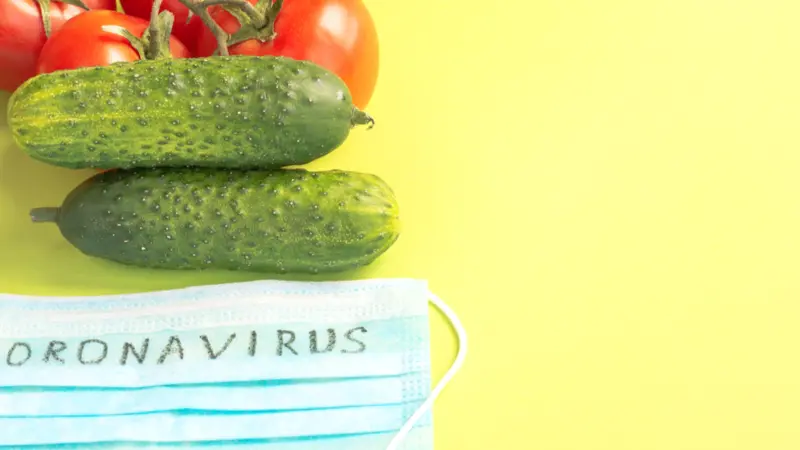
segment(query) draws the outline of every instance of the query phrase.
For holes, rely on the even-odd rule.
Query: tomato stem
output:
[[[88,11],[90,8],[81,0],[60,0],[61,3],[69,4],[75,6],[76,6]]]
[[[46,37],[49,38],[52,32],[51,18],[50,11],[50,6],[51,0],[36,0],[40,8],[42,16],[42,20]],[[81,0],[59,0],[63,3],[79,7],[83,9],[88,11],[90,8]]]
[[[160,38],[160,28],[159,11],[161,6],[162,0],[154,0],[152,6],[151,11],[150,24],[143,34],[143,39],[148,44],[146,50],[150,53],[155,53],[157,57],[159,52],[158,46],[158,42]],[[147,55],[142,55],[144,59]]]
[[[154,0],[151,12],[150,24],[143,34],[143,41],[145,45],[146,54],[141,56],[145,59],[154,59],[171,58],[170,47],[170,40],[172,28],[174,24],[174,16],[169,11],[159,12],[161,8],[162,0]]]
[[[179,0],[191,13],[200,17],[202,21],[209,29],[216,38],[218,46],[218,51],[221,56],[228,56],[229,54],[227,46],[229,36],[213,19],[208,12],[207,7],[201,6],[201,3],[196,3],[192,0]]]
[[[197,5],[204,8],[206,8],[217,5],[220,5],[238,9],[242,11],[249,19],[255,23],[261,23],[264,19],[262,14],[248,2],[243,0],[204,0]]]
[[[190,18],[194,15],[199,16],[205,25],[216,38],[218,50],[214,53],[225,57],[229,55],[228,47],[250,39],[257,39],[263,42],[271,40],[276,36],[275,29],[275,22],[285,0],[258,0],[255,6],[246,0],[177,0],[188,9]],[[235,34],[231,35],[224,31],[214,20],[208,11],[211,6],[221,6],[238,20],[240,24],[240,28]]]
[[[132,47],[136,50],[141,59],[146,59],[147,52],[143,40],[133,34],[128,30],[120,26],[114,25],[105,25],[101,27],[103,31],[121,36],[127,39]]]
[[[275,24],[277,20],[277,17],[281,10],[283,5],[283,0],[274,0],[267,11],[268,25],[267,23],[268,31],[267,35],[269,40],[274,39],[277,35],[275,28]]]
[[[132,47],[136,50],[141,60],[153,60],[158,59],[171,58],[170,45],[171,32],[174,21],[174,16],[168,11],[159,12],[163,0],[154,0],[151,12],[151,18],[150,23],[143,33],[141,38],[137,37],[128,30],[120,26],[103,26],[102,29],[107,32],[119,35],[127,39]]]
[[[277,35],[275,28],[275,23],[283,5],[283,0],[258,0],[255,7],[259,14],[259,21],[252,20],[247,17],[242,17],[229,8],[228,11],[237,18],[240,24],[240,29],[229,38],[228,46],[232,46],[248,40],[255,39],[261,42],[268,42],[274,39]]]
[[[150,43],[152,48],[154,42],[158,41],[160,32],[158,24],[159,20],[159,11],[163,0],[154,0],[151,10],[150,24],[147,30],[150,30],[149,36],[151,39]]]
[[[43,25],[46,37],[49,38],[51,34],[52,30],[50,18],[50,0],[37,0],[37,2],[41,11]]]

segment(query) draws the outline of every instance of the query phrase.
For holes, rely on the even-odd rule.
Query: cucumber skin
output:
[[[202,168],[165,169],[114,171],[98,174],[82,183],[69,194],[55,216],[55,221],[65,239],[84,254],[128,265],[159,269],[191,270],[214,269],[286,274],[310,274],[340,272],[370,264],[393,245],[399,236],[399,208],[391,188],[375,175],[335,170],[312,173],[304,169],[262,170],[226,170]],[[36,220],[36,209],[31,215]]]
[[[130,62],[37,75],[12,93],[8,111],[9,125],[16,143],[33,158],[59,167],[96,169],[185,166],[237,168],[270,168],[305,164],[330,153],[345,141],[353,125],[372,119],[354,107],[347,85],[332,72],[310,62],[281,57],[230,56],[190,59],[171,59]]]

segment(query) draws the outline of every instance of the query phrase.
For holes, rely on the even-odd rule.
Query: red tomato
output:
[[[188,47],[190,51],[194,52],[197,38],[204,26],[201,19],[197,16],[193,16],[191,20],[187,23],[189,11],[179,0],[163,0],[159,11],[168,11],[172,13],[174,17],[174,23],[172,33]],[[121,0],[121,4],[125,13],[129,15],[149,20],[151,15],[153,0]]]
[[[362,0],[285,0],[275,23],[276,38],[265,43],[254,39],[231,46],[228,51],[233,55],[268,55],[289,57],[294,59],[311,61],[338,75],[350,89],[355,106],[363,109],[371,99],[377,80],[379,60],[377,32],[372,18]],[[222,8],[213,10],[212,17],[227,33],[232,34],[240,28],[238,20]],[[208,28],[204,26],[195,54],[199,56],[211,56],[217,47],[216,39]],[[254,4],[258,0],[247,0]]]
[[[47,39],[45,32],[40,8],[35,0],[0,0],[0,90],[13,91],[25,81],[36,74],[36,62],[40,52]],[[52,32],[58,31],[70,18],[85,12],[82,8],[55,1],[50,4],[50,19]],[[112,9],[116,7],[115,0],[84,0],[85,5],[93,9]]]
[[[91,11],[69,20],[58,32],[53,34],[42,49],[37,66],[37,73],[47,73],[60,70],[109,65],[116,62],[136,61],[142,58],[126,38],[117,34],[102,30],[103,26],[111,25],[123,27],[137,37],[141,37],[149,25],[149,21],[112,11]],[[170,41],[170,50],[173,57],[186,58],[191,56],[186,46],[172,35]]]

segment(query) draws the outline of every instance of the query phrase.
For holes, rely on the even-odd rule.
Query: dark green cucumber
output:
[[[258,170],[228,170],[205,168],[157,168],[112,171],[96,175],[80,185],[69,194],[60,208],[36,208],[30,212],[33,222],[55,222],[66,239],[84,254],[128,265],[161,269],[216,269],[274,273],[305,274],[338,272],[370,264],[389,248],[399,237],[398,205],[390,187],[375,175],[337,170],[313,172],[300,169]]]
[[[333,73],[310,62],[281,57],[230,56],[195,59],[163,59],[120,63],[109,66],[55,72],[34,77],[15,91],[9,103],[8,122],[17,144],[32,157],[53,165],[70,168],[135,168],[187,166],[237,168],[274,168],[308,163],[331,152],[344,142],[353,126],[374,123],[371,117],[353,105],[350,92],[344,82]]]

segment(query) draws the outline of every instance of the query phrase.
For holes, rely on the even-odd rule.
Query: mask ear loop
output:
[[[431,303],[447,317],[454,329],[457,335],[459,343],[459,349],[455,360],[449,369],[432,391],[430,395],[426,400],[407,421],[395,436],[389,444],[386,450],[396,450],[401,443],[408,435],[419,420],[426,414],[443,390],[451,381],[457,373],[462,368],[466,355],[468,346],[467,333],[455,312],[435,294],[429,292]]]

